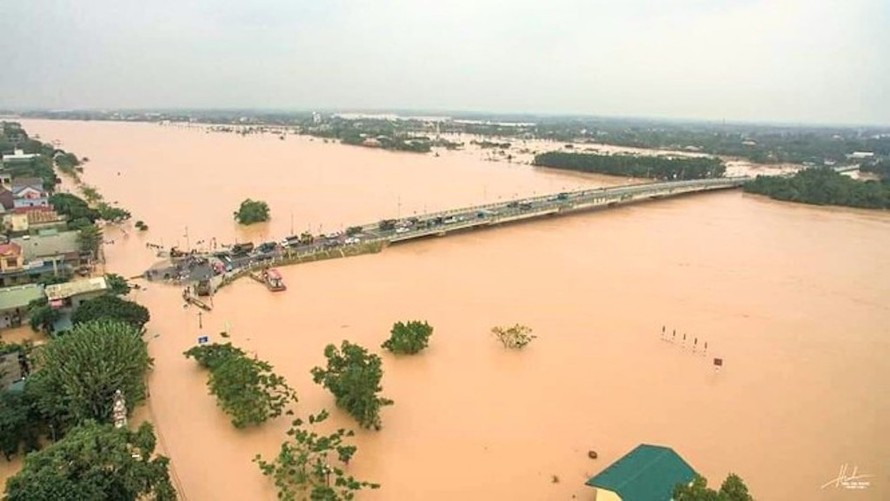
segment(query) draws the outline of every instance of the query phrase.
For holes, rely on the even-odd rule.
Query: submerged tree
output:
[[[144,422],[136,432],[88,421],[72,430],[61,440],[40,451],[27,455],[22,470],[7,481],[5,492],[7,501],[58,500],[109,500],[132,501],[150,499],[161,501],[174,500],[176,496],[168,472],[169,459],[163,456],[153,457],[156,444],[156,439],[151,424]]]
[[[305,426],[302,418],[292,421],[292,427],[287,433],[290,439],[282,444],[277,457],[271,461],[264,460],[260,455],[256,455],[254,460],[265,475],[273,478],[278,489],[278,499],[286,501],[301,499],[324,500],[352,500],[356,492],[364,488],[379,489],[379,484],[356,480],[345,472],[342,467],[334,465],[335,461],[346,466],[357,450],[356,446],[346,444],[343,439],[354,436],[354,431],[341,428],[332,434],[321,435]],[[328,412],[323,410],[318,414],[308,416],[308,425],[315,425],[328,418]]]
[[[391,337],[380,346],[394,353],[401,354],[416,354],[427,347],[429,338],[433,332],[433,328],[426,322],[416,321],[410,321],[406,323],[400,322],[395,323],[391,330]]]
[[[248,225],[260,222],[268,221],[270,217],[270,211],[267,203],[263,201],[253,200],[248,198],[240,204],[238,211],[234,212],[234,218],[239,224]]]
[[[264,361],[248,358],[243,351],[229,344],[213,344],[193,347],[184,353],[186,357],[195,359],[201,366],[210,370],[208,385],[211,394],[216,395],[218,405],[229,415],[234,426],[238,428],[261,424],[271,418],[277,417],[286,412],[291,413],[287,408],[288,404],[297,402],[296,392],[286,383],[284,378],[272,372],[272,366]]]
[[[324,353],[327,360],[327,368],[316,367],[310,370],[315,383],[321,384],[333,394],[337,405],[345,410],[357,420],[362,427],[380,430],[381,424],[379,412],[382,407],[393,404],[392,400],[380,397],[376,394],[382,390],[380,383],[383,375],[381,357],[369,353],[361,346],[343,340],[340,350],[333,344],[327,346]]]
[[[517,324],[508,328],[497,326],[492,328],[492,332],[495,336],[505,347],[515,349],[520,349],[530,343],[534,339],[538,337],[531,334],[532,329],[523,325]]]
[[[697,476],[690,485],[682,484],[677,485],[673,492],[673,499],[677,501],[752,501],[753,497],[749,493],[747,487],[739,476],[732,473],[730,473],[721,486],[719,492],[707,487],[707,480],[701,476]]]
[[[118,274],[110,273],[105,275],[105,278],[111,293],[117,295],[125,295],[129,293],[130,287],[126,279]]]

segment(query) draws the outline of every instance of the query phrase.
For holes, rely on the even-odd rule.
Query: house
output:
[[[13,153],[6,153],[2,155],[2,162],[4,166],[8,165],[26,163],[30,162],[34,158],[38,156],[38,154],[26,154],[20,149],[15,149]]]
[[[0,328],[18,327],[27,315],[27,308],[30,302],[44,297],[44,286],[37,284],[25,284],[0,289]]]
[[[4,170],[0,170],[0,187],[6,190],[11,190],[12,184],[12,177],[11,173],[7,172]]]
[[[87,279],[46,286],[45,293],[53,308],[61,308],[68,307],[77,308],[83,302],[105,294],[108,292],[109,287],[104,276]]]
[[[15,178],[12,182],[12,191],[14,199],[14,207],[32,207],[39,206],[48,207],[49,203],[48,196],[43,186],[43,180],[39,178]]]
[[[41,206],[33,207],[17,207],[8,212],[3,215],[4,222],[8,231],[15,234],[28,233],[26,232],[36,233],[42,230],[51,229],[62,230],[67,227],[67,223],[66,219],[55,212],[51,207]]]
[[[675,485],[691,483],[697,474],[673,449],[668,447],[645,444],[641,444],[598,474],[588,480],[586,485],[596,488],[595,501],[671,501]]]
[[[66,264],[75,267],[88,263],[88,253],[81,252],[77,231],[44,230],[35,235],[28,235],[12,238],[12,242],[16,243],[22,248],[25,262],[40,261],[48,263]]]
[[[15,243],[6,243],[4,244],[0,244],[0,273],[3,273],[11,271],[17,271],[22,269],[24,265],[24,259],[21,247]]]

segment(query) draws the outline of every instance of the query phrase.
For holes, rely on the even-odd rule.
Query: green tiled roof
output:
[[[0,311],[12,310],[18,308],[24,308],[33,300],[44,297],[44,289],[42,285],[36,284],[27,284],[3,288],[0,291]]]
[[[685,484],[692,481],[696,473],[675,451],[668,447],[642,444],[587,481],[586,485],[616,492],[625,501],[671,501],[674,486],[681,483]]]

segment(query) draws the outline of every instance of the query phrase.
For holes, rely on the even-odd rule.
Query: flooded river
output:
[[[181,355],[202,332],[219,341],[218,332],[228,328],[235,344],[271,362],[299,392],[298,414],[331,408],[334,425],[353,426],[326,391],[312,383],[309,369],[323,363],[323,346],[348,339],[378,351],[393,321],[424,318],[436,328],[428,351],[409,359],[384,354],[384,395],[396,401],[383,411],[383,431],[357,433],[358,451],[349,473],[383,485],[361,499],[591,499],[585,480],[640,443],[668,444],[715,484],[732,471],[742,476],[758,499],[889,499],[890,483],[890,214],[778,203],[732,191],[662,201],[392,246],[380,254],[282,268],[288,291],[275,294],[247,279],[218,292],[211,314],[183,308],[176,289],[152,284],[134,297],[151,308],[149,343],[156,368],[150,376],[150,412],[188,500],[275,499],[274,489],[250,460],[255,454],[274,455],[288,425],[285,417],[250,431],[236,431],[205,390],[206,374]],[[550,172],[504,162],[484,162],[474,152],[443,152],[441,156],[390,153],[296,137],[242,136],[147,124],[26,120],[26,129],[90,159],[83,178],[150,226],[148,233],[107,231],[108,269],[136,276],[155,260],[145,243],[199,247],[216,238],[219,243],[279,238],[309,228],[326,232],[379,219],[503,199],[628,181]],[[518,323],[530,325],[539,337],[522,352],[505,352],[488,333],[492,326]],[[273,222],[241,231],[232,221],[232,213],[246,196],[269,202]],[[843,463],[871,475],[869,488],[859,492],[823,485],[836,477]],[[687,345],[660,340],[662,326],[687,334]],[[724,368],[716,374],[711,358],[724,358]]]

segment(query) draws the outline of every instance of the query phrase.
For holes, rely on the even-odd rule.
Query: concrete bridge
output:
[[[723,178],[683,181],[672,181],[638,184],[615,187],[579,190],[456,209],[410,218],[397,219],[393,229],[383,230],[378,223],[362,226],[362,233],[365,238],[384,239],[390,243],[395,243],[433,235],[444,235],[449,232],[501,224],[553,215],[565,214],[635,202],[717,190],[738,188],[751,179],[750,177],[729,177]]]
[[[379,251],[390,244],[433,236],[442,236],[453,232],[502,224],[644,201],[712,191],[737,188],[753,178],[747,177],[727,177],[711,179],[646,183],[604,188],[587,189],[525,198],[450,210],[410,217],[380,221],[356,227],[346,235],[341,234],[314,236],[309,240],[294,236],[277,243],[265,243],[248,252],[237,253],[223,249],[211,252],[191,253],[185,258],[176,259],[144,274],[150,280],[160,279],[183,285],[193,283],[209,283],[212,290],[263,267],[279,266]],[[227,262],[224,273],[217,269]]]

